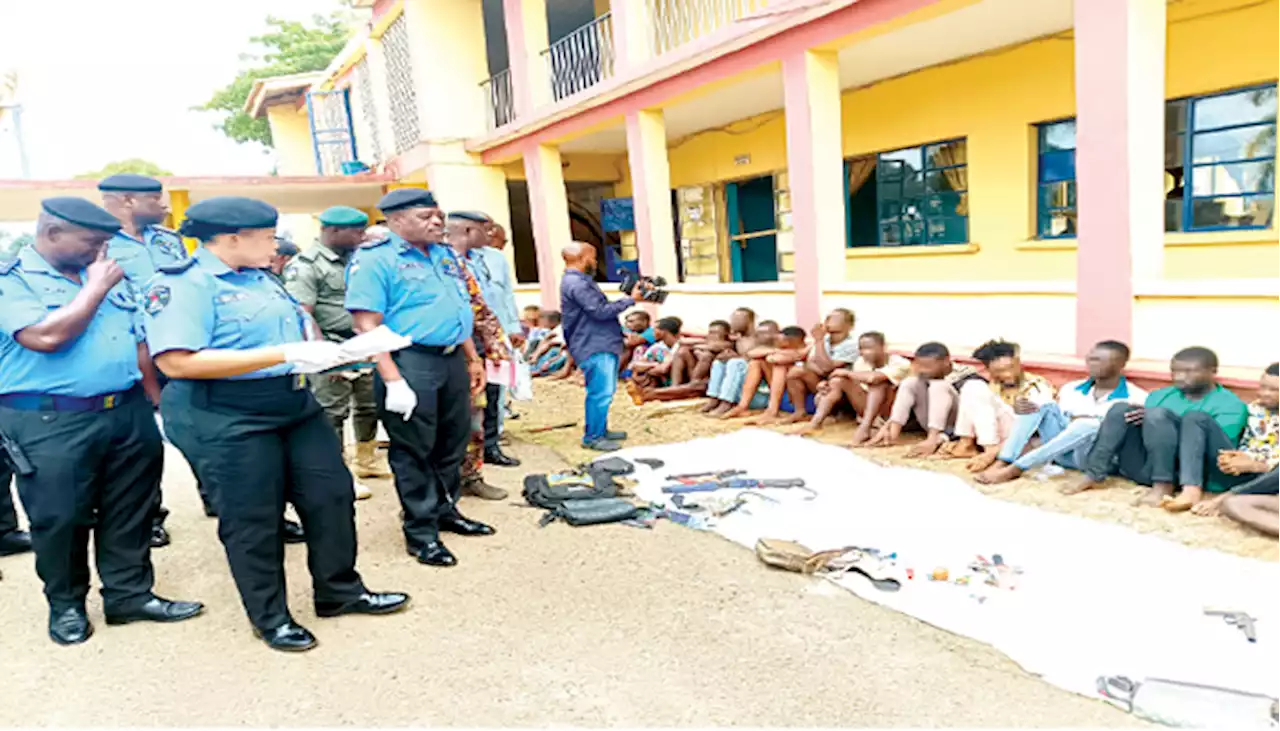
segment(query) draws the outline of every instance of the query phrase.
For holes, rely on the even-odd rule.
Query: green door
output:
[[[731,266],[733,282],[778,282],[778,272],[774,183],[772,175],[757,178],[730,183],[726,187],[726,205],[729,223]]]

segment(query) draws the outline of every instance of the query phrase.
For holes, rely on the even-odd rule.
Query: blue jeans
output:
[[[710,397],[736,404],[741,397],[743,387],[748,368],[748,361],[743,358],[734,358],[728,361],[716,361],[712,363],[706,394]]]
[[[586,390],[585,407],[585,423],[583,443],[588,444],[604,438],[607,428],[608,414],[617,386],[619,363],[619,357],[616,353],[602,352],[591,355],[580,364],[584,377]]]
[[[1098,419],[1069,419],[1054,402],[1041,406],[1035,413],[1018,415],[1010,433],[999,454],[1000,459],[1025,471],[1052,461],[1070,469],[1081,469],[1101,427]],[[1042,440],[1041,446],[1023,455],[1022,451],[1037,432]]]

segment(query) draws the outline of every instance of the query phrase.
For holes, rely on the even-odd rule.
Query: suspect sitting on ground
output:
[[[887,352],[884,334],[872,330],[858,337],[858,356],[850,368],[840,367],[831,371],[827,380],[818,385],[814,417],[799,433],[812,433],[820,430],[825,420],[838,405],[847,400],[857,416],[859,424],[854,436],[852,446],[858,446],[869,440],[876,418],[888,418],[898,383],[910,375],[911,363],[904,357]]]
[[[707,387],[708,402],[702,410],[710,416],[722,417],[738,404],[744,392],[744,385],[752,358],[761,358],[773,349],[779,334],[778,324],[772,320],[765,320],[755,327],[753,334],[739,336],[734,342],[734,351],[722,361],[719,357],[712,365]],[[757,392],[748,402],[748,408],[761,409],[767,405],[767,392],[761,395]],[[755,314],[749,310],[741,310],[737,312],[750,312],[750,320],[754,320]],[[758,404],[753,398],[759,397]],[[731,327],[738,327],[731,322]]]
[[[785,393],[786,377],[792,366],[803,360],[806,354],[804,329],[797,326],[789,326],[780,330],[773,347],[759,347],[749,352],[750,361],[738,404],[719,418],[728,419],[740,418],[750,410],[759,409],[757,396],[762,396],[767,400],[764,413],[743,423],[750,424],[769,424],[777,420]]]
[[[1214,352],[1204,347],[1189,347],[1175,354],[1171,363],[1173,385],[1153,392],[1142,407],[1123,404],[1114,405],[1103,419],[1095,444],[1086,461],[1083,479],[1062,489],[1065,495],[1100,488],[1107,476],[1115,472],[1132,481],[1151,488],[1138,503],[1153,506],[1174,495],[1175,485],[1182,486],[1182,501],[1190,506],[1202,500],[1204,491],[1220,494],[1232,485],[1214,468],[1206,485],[1206,467],[1211,456],[1215,468],[1217,451],[1237,446],[1248,416],[1247,406],[1236,396],[1216,382],[1218,359]]]
[[[997,463],[975,478],[979,483],[996,484],[1017,479],[1023,472],[1051,462],[1072,469],[1081,469],[1094,442],[1103,416],[1116,402],[1141,406],[1147,397],[1147,392],[1128,381],[1123,374],[1130,352],[1125,344],[1115,341],[1103,341],[1096,344],[1086,358],[1090,378],[1069,382],[1060,390],[1057,403],[1045,403],[1033,412],[1019,414],[1008,437],[1002,446]],[[1023,453],[1036,435],[1041,440],[1040,446]]]
[[[646,390],[664,387],[672,384],[672,369],[676,355],[682,321],[678,318],[661,318],[654,327],[655,343],[646,348],[644,353],[638,361],[631,363],[632,376],[627,385],[628,392],[637,404],[643,403],[642,393]]]
[[[948,432],[954,428],[959,402],[959,389],[970,380],[983,380],[974,367],[953,365],[948,348],[940,342],[929,342],[917,347],[913,364],[914,374],[902,382],[895,396],[889,419],[864,446],[871,447],[895,446],[910,423],[927,431],[926,439],[907,451],[907,457],[925,457],[933,454],[948,440]]]
[[[627,314],[624,320],[623,336],[624,340],[624,349],[620,361],[620,372],[625,377],[629,378],[630,364],[643,356],[645,350],[656,342],[656,336],[651,325],[651,317],[649,313],[643,310],[636,310]]]
[[[786,423],[798,423],[806,420],[807,416],[805,405],[807,396],[818,391],[819,386],[837,369],[849,366],[858,358],[858,343],[851,335],[855,322],[854,313],[846,308],[837,308],[828,315],[824,322],[814,326],[811,331],[813,343],[802,363],[794,366],[786,375],[786,390],[794,410]]]
[[[649,401],[670,401],[694,398],[705,394],[709,383],[709,378],[705,376],[700,377],[700,370],[705,364],[709,372],[714,360],[722,352],[732,352],[733,345],[730,339],[730,324],[724,321],[715,321],[710,324],[706,340],[690,346],[687,341],[680,345],[684,347],[692,347],[697,363],[694,370],[694,379],[683,383],[673,383],[664,387],[636,389],[633,382],[628,384],[628,391],[638,406]],[[658,333],[663,332],[659,321]]]

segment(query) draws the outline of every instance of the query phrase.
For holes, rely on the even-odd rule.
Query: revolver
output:
[[[1205,616],[1221,616],[1228,625],[1235,626],[1243,632],[1249,642],[1256,644],[1255,618],[1243,611],[1224,610],[1211,608],[1205,608],[1204,612]]]

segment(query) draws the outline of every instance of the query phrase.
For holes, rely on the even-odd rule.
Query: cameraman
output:
[[[564,337],[570,354],[583,372],[586,389],[583,447],[599,451],[613,451],[620,448],[619,441],[626,439],[626,432],[608,431],[608,413],[617,387],[619,360],[623,347],[622,330],[618,316],[636,303],[632,298],[640,284],[634,285],[624,298],[610,303],[594,280],[597,256],[595,247],[581,242],[574,242],[564,248],[562,254],[566,269],[561,284],[561,308]]]

